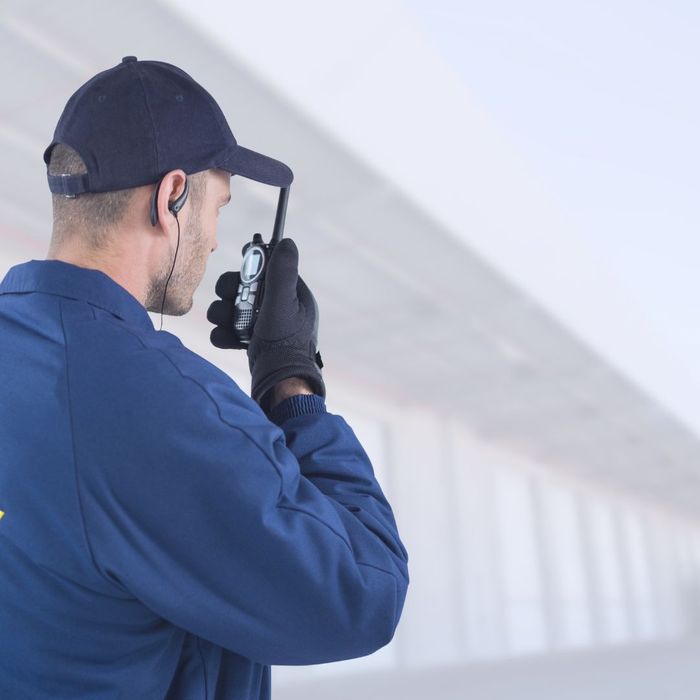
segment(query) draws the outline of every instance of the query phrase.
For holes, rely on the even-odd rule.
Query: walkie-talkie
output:
[[[289,191],[289,187],[282,187],[280,191],[272,237],[269,243],[264,243],[261,233],[255,233],[252,240],[244,245],[242,250],[243,258],[240,271],[240,280],[234,305],[234,327],[240,341],[246,344],[250,342],[257,316],[261,307],[265,286],[265,276],[267,265],[275,245],[282,239]]]

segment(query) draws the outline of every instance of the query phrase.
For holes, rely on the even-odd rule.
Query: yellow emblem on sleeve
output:
[[[4,515],[5,514],[4,511],[0,510],[0,518],[1,520]]]

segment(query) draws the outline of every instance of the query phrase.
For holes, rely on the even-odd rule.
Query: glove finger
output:
[[[297,307],[298,250],[292,238],[283,238],[274,248],[265,273],[265,290],[260,313],[265,315],[270,307],[276,309],[287,309]]]
[[[215,293],[223,299],[235,299],[240,281],[240,271],[227,271],[220,276],[215,287]]]
[[[206,316],[208,321],[218,326],[229,327],[233,327],[234,311],[234,301],[230,299],[214,300],[208,308]]]
[[[220,326],[215,326],[210,333],[210,342],[216,347],[224,349],[243,349],[248,347],[247,344],[241,342],[233,328],[228,328]]]

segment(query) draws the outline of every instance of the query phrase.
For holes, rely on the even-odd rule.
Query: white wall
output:
[[[392,643],[372,656],[337,663],[305,667],[274,667],[275,687],[314,688],[312,681],[385,672],[425,671],[449,667],[478,668],[479,662],[555,658],[562,653],[603,653],[591,658],[604,665],[623,649],[689,640],[700,630],[697,597],[700,581],[700,527],[678,516],[561,474],[563,465],[536,464],[502,446],[481,441],[456,419],[422,407],[418,396],[413,405],[394,405],[362,396],[328,370],[328,410],[344,415],[373,461],[377,477],[393,507],[402,539],[408,550],[411,581],[401,622]]]

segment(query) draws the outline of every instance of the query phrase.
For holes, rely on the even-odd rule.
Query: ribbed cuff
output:
[[[303,415],[312,414],[327,413],[324,397],[316,394],[299,394],[286,398],[278,404],[267,413],[269,420],[281,426],[283,422],[290,418]]]
[[[267,406],[272,396],[272,391],[277,384],[285,379],[293,377],[306,380],[314,394],[325,396],[325,387],[320,370],[316,366],[310,367],[306,364],[287,364],[272,372],[264,374],[264,365],[258,361],[251,373],[251,396],[267,413]]]

